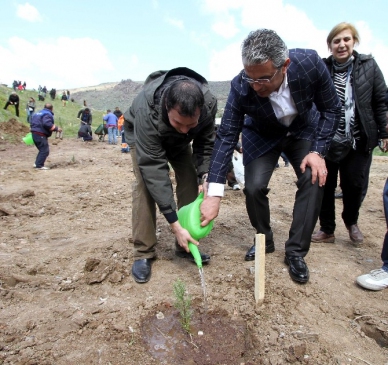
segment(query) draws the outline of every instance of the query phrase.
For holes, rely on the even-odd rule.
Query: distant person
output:
[[[289,161],[285,153],[283,151],[280,156],[283,160],[285,164],[284,166],[287,167],[289,167]],[[278,168],[280,167],[279,163],[277,163],[275,167]]]
[[[340,122],[325,159],[328,174],[324,190],[324,196],[319,216],[320,224],[320,229],[312,235],[311,240],[315,242],[335,242],[336,219],[335,208],[335,192],[339,173],[343,207],[341,216],[349,235],[350,240],[355,243],[362,243],[364,238],[358,225],[359,211],[361,206],[365,180],[369,172],[372,151],[378,144],[378,139],[383,139],[384,150],[388,148],[388,134],[385,129],[386,121],[386,115],[385,98],[387,87],[382,73],[374,58],[370,55],[360,54],[354,50],[354,46],[358,44],[360,38],[357,29],[350,23],[342,22],[333,27],[327,38],[327,45],[332,54],[329,58],[324,60],[332,78],[342,105]]]
[[[86,100],[83,100],[83,106],[86,107],[87,107],[87,103]]]
[[[68,101],[67,96],[65,91],[63,91],[61,98],[63,105],[64,108],[66,105],[67,99]]]
[[[30,123],[36,107],[36,103],[34,98],[32,97],[30,97],[28,102],[27,103],[26,109],[27,115],[27,122]]]
[[[232,188],[232,190],[237,191],[241,189],[241,188],[236,178],[234,170],[233,159],[233,154],[232,157],[228,165],[226,178],[228,186]],[[238,142],[235,148],[236,152],[242,153],[242,147],[240,142]],[[215,127],[214,136],[216,136],[216,133],[219,125],[216,124]]]
[[[82,139],[84,141],[89,141],[93,140],[92,134],[90,126],[86,124],[82,124],[79,129],[78,133],[78,137]]]
[[[113,113],[115,114],[118,119],[119,121],[120,119],[120,118],[123,114],[119,108],[120,107],[115,107],[115,109]],[[121,134],[121,129],[119,125],[117,131],[117,136],[120,136]]]
[[[12,92],[9,97],[6,103],[4,108],[5,110],[7,109],[9,105],[13,105],[15,108],[15,112],[17,117],[19,117],[19,97],[16,92]]]
[[[13,90],[16,91],[18,87],[18,83],[15,79],[12,84]]]
[[[92,115],[90,109],[86,107],[80,110],[79,111],[77,115],[77,119],[80,119],[80,126],[83,124],[87,124],[91,126],[92,124]]]
[[[103,120],[106,122],[106,126],[108,130],[108,143],[116,145],[117,143],[117,133],[118,119],[116,115],[112,113],[110,109],[107,109],[107,114],[103,116]]]
[[[115,109],[113,113],[114,114],[115,114],[118,119],[123,115],[123,114],[119,108],[120,107],[115,107]]]
[[[47,90],[46,86],[44,86],[41,91],[42,91],[43,96],[46,97],[47,91]]]
[[[70,92],[68,89],[66,92],[67,97],[67,101],[68,101],[72,100],[70,98]]]
[[[227,173],[226,178],[228,186],[232,188],[232,190],[237,191],[241,189],[234,172],[233,156],[232,154],[232,158],[228,165]],[[235,148],[236,151],[240,153],[242,153],[242,146],[240,142],[238,142]]]
[[[59,127],[54,124],[54,117],[53,108],[52,104],[47,103],[44,105],[44,109],[33,115],[30,125],[30,130],[31,130],[34,143],[38,150],[39,151],[34,165],[35,168],[41,170],[49,170],[50,168],[44,166],[46,160],[49,154],[49,146],[48,139],[52,134],[53,131],[58,132],[62,132],[62,128]]]
[[[251,223],[257,233],[265,234],[266,245],[265,250],[267,254],[275,251],[273,232],[271,226],[268,185],[281,153],[285,152],[293,167],[297,178],[295,199],[291,225],[285,247],[284,263],[289,266],[289,274],[292,280],[305,284],[309,279],[309,270],[304,258],[308,254],[313,230],[317,220],[326,178],[326,171],[324,158],[340,119],[340,103],[328,70],[316,51],[309,49],[289,49],[275,31],[267,29],[260,29],[250,33],[242,45],[242,55],[243,70],[232,80],[229,94],[213,150],[207,182],[204,186],[205,198],[200,207],[202,225],[206,225],[218,215],[221,199],[224,193],[225,175],[230,158],[242,132],[242,140],[246,203],[247,212]],[[246,252],[245,261],[255,260],[255,244]]]
[[[24,91],[25,89],[26,91],[26,82],[24,81],[22,85]]]
[[[56,89],[54,88],[52,88],[49,93],[52,100],[55,100],[56,94]]]
[[[157,71],[148,76],[142,90],[134,100],[129,110],[124,113],[124,125],[125,139],[130,147],[133,170],[136,180],[132,186],[132,235],[134,247],[134,262],[132,268],[132,274],[136,282],[143,283],[150,281],[152,261],[156,258],[157,237],[156,232],[156,205],[164,216],[175,237],[175,255],[183,259],[194,262],[188,248],[188,242],[198,243],[178,222],[177,209],[192,202],[198,197],[198,177],[202,177],[207,172],[214,140],[214,127],[217,108],[217,100],[210,90],[206,79],[191,69],[182,67],[166,71]],[[174,196],[174,191],[170,177],[170,165],[174,170],[177,183],[176,189],[177,205]],[[201,253],[203,263],[209,262],[211,256]]]

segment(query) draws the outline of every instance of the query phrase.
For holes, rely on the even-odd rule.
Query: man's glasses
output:
[[[242,79],[249,83],[250,84],[258,83],[259,84],[267,84],[271,82],[278,72],[279,72],[280,68],[279,68],[270,79],[261,79],[263,78],[256,79],[252,79],[246,76],[245,72],[242,73]]]

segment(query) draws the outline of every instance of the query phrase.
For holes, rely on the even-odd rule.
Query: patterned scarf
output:
[[[354,100],[352,87],[351,82],[351,77],[353,66],[354,56],[352,56],[344,63],[339,63],[333,59],[333,67],[336,72],[343,72],[347,70],[346,82],[345,89],[345,102],[344,106],[345,110],[345,132],[346,136],[349,140],[353,140],[353,137],[351,133],[350,127],[350,123],[351,119],[354,115],[355,111],[355,104]],[[355,141],[352,141],[354,145]]]

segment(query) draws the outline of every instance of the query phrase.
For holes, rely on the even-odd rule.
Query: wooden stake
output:
[[[254,292],[256,304],[260,304],[264,301],[265,287],[265,234],[255,234],[255,244],[256,248],[255,253],[255,287]]]

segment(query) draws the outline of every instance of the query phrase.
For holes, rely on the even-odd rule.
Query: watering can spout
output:
[[[197,246],[190,242],[189,241],[188,246],[190,251],[193,256],[195,262],[198,268],[202,268],[202,260],[201,255]]]

